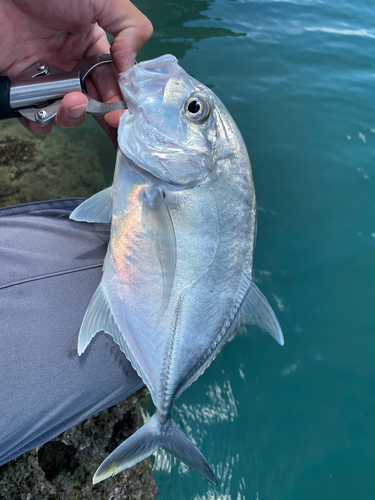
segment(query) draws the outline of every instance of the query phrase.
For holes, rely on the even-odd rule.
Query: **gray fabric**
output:
[[[128,361],[110,337],[100,332],[81,357],[76,354],[78,331],[86,309],[101,277],[101,270],[109,236],[109,225],[78,223],[68,219],[70,212],[84,200],[82,198],[33,203],[0,209],[0,465],[25,452],[46,442],[67,429],[103,409],[112,406],[132,393],[143,385]]]

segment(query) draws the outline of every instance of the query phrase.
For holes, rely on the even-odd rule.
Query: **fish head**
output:
[[[118,144],[124,155],[134,162],[137,167],[160,181],[184,190],[200,183],[214,170],[217,153],[216,143],[218,132],[218,114],[214,112],[219,101],[212,91],[189,75],[179,66],[175,57],[171,55],[166,55],[153,60],[139,63],[120,75],[119,84],[128,107],[121,118],[118,133]]]

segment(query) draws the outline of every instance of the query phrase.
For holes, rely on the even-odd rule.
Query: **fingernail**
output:
[[[71,117],[76,118],[82,117],[85,112],[87,107],[87,103],[84,104],[82,104],[69,109],[69,113]]]
[[[132,66],[136,63],[135,62],[137,56],[137,52],[133,52],[135,53],[132,53],[129,60],[130,64],[130,66]]]
[[[122,65],[121,70],[120,72],[124,72],[131,68],[133,66],[134,66],[136,55],[137,57],[137,53],[135,52],[134,52],[126,59],[126,63],[125,60]]]

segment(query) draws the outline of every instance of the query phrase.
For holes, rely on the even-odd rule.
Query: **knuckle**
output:
[[[153,26],[151,22],[147,17],[146,19],[147,21],[144,27],[144,34],[146,38],[146,41],[151,38],[151,37],[153,33]]]
[[[52,128],[52,125],[48,125],[44,127],[38,125],[34,125],[33,123],[29,129],[29,131],[38,136],[44,136],[51,132]]]
[[[153,26],[150,20],[143,14],[142,15],[142,16],[140,20],[139,19],[138,29],[140,37],[144,43],[150,39],[153,33]]]

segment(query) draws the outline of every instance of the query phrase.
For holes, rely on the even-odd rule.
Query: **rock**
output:
[[[98,153],[89,137],[85,140],[71,141],[62,130],[56,129],[52,133],[42,137],[32,135],[15,120],[0,121],[0,206],[5,206],[42,200],[70,197],[88,197],[106,187],[104,176]]]
[[[47,499],[64,500],[152,500],[156,496],[157,488],[152,476],[152,464],[149,458],[129,469],[96,485],[92,485],[92,477],[98,466],[121,442],[132,434],[140,425],[139,402],[148,395],[148,389],[144,388],[117,405],[93,416],[37,449],[24,454],[0,468],[0,500],[42,500]]]

